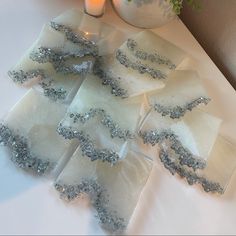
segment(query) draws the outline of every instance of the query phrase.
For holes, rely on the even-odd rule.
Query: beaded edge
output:
[[[156,112],[161,113],[162,116],[168,116],[173,119],[177,119],[184,116],[187,112],[187,111],[191,111],[196,107],[201,104],[207,105],[211,100],[210,98],[204,97],[199,97],[190,102],[186,103],[185,105],[181,107],[181,106],[170,107],[161,105],[162,104],[156,104],[152,105],[152,106]]]
[[[156,63],[159,65],[165,65],[171,70],[172,70],[176,69],[176,65],[169,59],[168,58],[161,55],[157,53],[150,53],[150,54],[144,51],[145,50],[138,49],[138,43],[133,39],[129,39],[131,38],[127,39],[126,44],[127,48],[133,53],[136,58],[141,60],[148,61],[153,62],[151,63]]]
[[[105,190],[94,180],[84,180],[79,183],[80,184],[72,185],[64,184],[60,181],[54,184],[55,189],[59,192],[61,198],[67,201],[71,201],[79,197],[84,193],[88,195],[89,196],[92,203],[92,205],[95,209],[97,213],[97,218],[99,219],[99,223],[106,229],[111,232],[119,232],[119,233],[123,232],[126,227],[125,219],[117,216],[117,212],[113,211],[112,212],[108,209],[107,205],[109,201],[109,197],[106,193],[105,195],[106,190]]]
[[[147,74],[153,78],[154,79],[165,79],[167,78],[166,74],[161,71],[162,70],[154,69],[152,68],[147,65],[143,64],[139,61],[134,61],[136,62],[131,61],[124,52],[120,49],[118,49],[115,56],[119,63],[127,68],[130,68],[137,71],[141,74]]]
[[[79,140],[80,146],[82,153],[82,155],[87,156],[91,161],[100,160],[104,162],[107,162],[113,165],[117,163],[119,159],[119,154],[111,149],[106,149],[108,148],[101,149],[95,148],[95,146],[90,136],[81,131],[76,130],[71,127],[67,127],[63,126],[60,122],[56,131],[66,139],[75,139],[75,138]]]
[[[11,152],[11,159],[14,164],[18,167],[25,170],[29,171],[40,176],[45,174],[49,172],[55,165],[55,164],[50,162],[49,160],[45,161],[44,161],[37,157],[32,155],[29,149],[28,142],[26,138],[17,134],[15,134],[17,133],[5,125],[4,124],[0,124],[0,144],[4,146],[7,146]]]
[[[124,129],[124,130],[119,127],[119,126],[105,110],[100,108],[90,108],[88,111],[82,114],[83,113],[69,113],[68,115],[70,119],[73,119],[73,123],[77,123],[79,122],[83,124],[84,124],[91,119],[95,117],[99,117],[100,118],[100,122],[104,127],[108,128],[109,131],[112,139],[116,137],[124,140],[125,141],[128,139],[132,139],[134,138],[134,134],[129,130]]]
[[[205,192],[209,192],[223,194],[224,192],[224,190],[219,183],[208,180],[204,177],[197,175],[197,173],[190,171],[187,170],[183,167],[174,161],[173,162],[169,156],[169,155],[168,151],[165,151],[162,147],[159,154],[159,157],[165,168],[166,168],[173,176],[176,172],[180,177],[185,178],[189,185],[198,184],[200,184],[204,190]]]
[[[177,154],[178,158],[179,161],[181,165],[184,165],[194,169],[194,170],[199,169],[204,169],[206,166],[206,161],[200,158],[193,155],[190,151],[183,147],[182,143],[178,140],[178,136],[169,130],[157,131],[158,130],[153,130],[151,131],[143,131],[145,132],[139,131],[139,135],[142,139],[145,145],[146,144],[150,144],[153,146],[157,144],[161,144],[162,143],[168,141],[169,143],[170,148]]]

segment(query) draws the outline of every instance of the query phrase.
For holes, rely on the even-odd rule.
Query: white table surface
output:
[[[190,187],[183,181],[171,175],[160,165],[156,163],[150,178],[143,192],[127,233],[135,234],[236,234],[236,173],[232,178],[225,195],[220,197],[213,195],[206,194],[196,187]],[[87,200],[82,200],[72,204],[67,204],[60,200],[58,196],[53,190],[51,181],[34,178],[16,169],[8,159],[2,147],[0,153],[0,234],[103,234],[95,218]],[[18,87],[12,83],[6,74],[9,68],[14,64],[37,37],[44,23],[56,16],[64,10],[76,5],[82,8],[83,1],[57,0],[0,0],[0,7],[0,118],[22,97],[26,90]],[[176,20],[163,27],[153,31],[182,48],[196,59],[195,68],[204,79],[205,84],[213,100],[209,107],[210,112],[220,117],[224,120],[221,133],[236,144],[236,94],[234,90],[180,20]],[[135,32],[140,30],[126,24],[116,15],[109,5],[101,20],[124,30]]]

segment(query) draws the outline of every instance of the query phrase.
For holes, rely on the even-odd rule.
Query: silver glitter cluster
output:
[[[111,76],[103,69],[104,67],[104,62],[102,58],[103,57],[100,57],[96,59],[96,60],[93,67],[93,72],[97,77],[101,79],[103,85],[112,87],[111,88],[111,93],[116,96],[124,98],[128,98],[128,91],[120,87],[119,80],[121,79],[120,77],[116,78],[115,78]]]
[[[113,138],[117,137],[124,140],[125,142],[127,139],[131,139],[135,137],[134,136],[131,131],[127,130],[122,130],[116,122],[115,124],[115,122],[110,115],[108,115],[104,109],[96,108],[91,108],[91,109],[83,114],[79,113],[70,113],[69,116],[73,121],[75,123],[80,122],[83,124],[87,122],[89,120],[95,117],[95,116],[99,116],[101,120],[101,124],[105,126],[109,131],[112,139]]]
[[[97,216],[101,225],[107,230],[114,233],[121,233],[126,227],[125,221],[124,218],[118,217],[116,212],[112,211],[112,213],[109,209],[108,205],[109,201],[109,197],[106,193],[106,189],[105,191],[95,180],[85,180],[80,183],[81,184],[73,185],[69,185],[58,182],[54,185],[56,190],[60,193],[61,198],[66,200],[69,201],[73,200],[78,197],[82,194],[87,194],[90,198],[93,206],[97,212]]]
[[[62,87],[58,88],[54,88],[53,85],[53,80],[47,80],[49,81],[44,80],[39,83],[39,84],[42,88],[45,96],[54,101],[61,100],[65,100],[65,99],[67,95],[67,91],[63,88]]]
[[[151,68],[147,65],[142,64],[140,61],[136,61],[134,62],[129,59],[122,50],[118,49],[116,52],[116,59],[124,66],[128,68],[132,68],[133,70],[137,70],[140,74],[144,74],[144,73],[148,74],[154,79],[166,79],[166,74],[165,74],[161,71],[160,70]]]
[[[30,80],[37,77],[41,77],[43,79],[46,77],[44,71],[39,69],[34,69],[36,70],[31,70],[26,72],[22,70],[16,71],[17,70],[12,70],[8,72],[8,74],[10,77],[14,82],[22,84],[29,80]]]
[[[155,144],[159,143],[159,144],[165,141],[167,141],[170,148],[177,154],[180,164],[183,165],[193,168],[194,170],[198,169],[202,169],[206,167],[206,162],[202,159],[195,156],[189,151],[185,148],[183,147],[182,143],[178,140],[178,136],[168,130],[164,130],[160,132],[158,131],[149,131],[141,132],[140,130],[139,134],[145,144],[149,143],[150,144],[154,146]]]
[[[203,104],[207,105],[210,100],[210,98],[202,97],[200,97],[188,103],[182,107],[180,106],[172,107],[168,107],[158,104],[154,104],[154,108],[157,112],[162,114],[162,116],[168,116],[173,119],[177,119],[183,116],[184,116],[187,111],[192,111],[192,109],[201,104]]]
[[[176,69],[176,65],[169,59],[163,56],[156,53],[152,54],[150,54],[146,52],[143,50],[138,49],[138,43],[133,39],[128,39],[126,44],[128,49],[133,52],[136,58],[146,61],[150,61],[150,62],[159,64],[160,65],[165,65],[171,70],[172,70]]]
[[[51,63],[56,71],[60,73],[67,74],[77,74],[82,75],[86,74],[90,70],[93,63],[92,60],[83,61],[79,63],[77,63],[73,65],[67,65],[67,59],[76,58],[77,56],[76,54],[72,53],[66,53],[55,49],[43,47],[39,47],[31,52],[30,55],[30,59],[39,63]]]
[[[104,162],[108,162],[112,164],[112,165],[116,164],[119,159],[119,157],[118,153],[110,149],[105,149],[107,148],[101,149],[95,148],[95,146],[89,135],[85,134],[83,131],[79,131],[75,130],[71,127],[65,127],[61,124],[60,123],[57,129],[58,133],[64,137],[66,139],[75,139],[75,138],[79,140],[81,150],[83,155],[87,156],[91,161],[100,160]]]
[[[11,159],[15,165],[21,168],[31,172],[38,175],[42,175],[46,173],[51,169],[53,165],[48,161],[44,161],[32,155],[31,154],[28,145],[27,139],[17,134],[4,124],[0,124],[0,144],[8,147],[11,152],[12,157],[11,158]]]
[[[165,167],[165,168],[169,170],[172,175],[173,175],[176,173],[181,177],[186,179],[189,185],[198,184],[200,184],[203,188],[205,192],[213,192],[221,194],[225,193],[224,192],[224,190],[219,183],[208,180],[205,178],[192,171],[190,171],[186,169],[182,166],[177,163],[171,159],[169,154],[167,150],[161,149],[160,152],[159,156],[161,161]]]
[[[70,27],[60,24],[53,22],[51,22],[50,25],[54,30],[61,32],[65,34],[67,40],[71,41],[72,43],[77,44],[80,46],[80,55],[83,56],[87,55],[91,55],[96,57],[98,54],[98,48],[95,42],[94,42],[90,40],[85,37],[84,32],[76,30],[78,31],[75,34],[73,31]]]

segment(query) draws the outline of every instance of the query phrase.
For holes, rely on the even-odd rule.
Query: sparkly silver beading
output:
[[[203,188],[205,192],[210,192],[222,194],[224,193],[224,190],[219,183],[208,180],[205,178],[192,171],[186,170],[185,168],[174,161],[172,160],[168,152],[162,148],[160,151],[159,156],[161,161],[165,167],[165,168],[169,170],[172,175],[173,175],[176,173],[181,177],[186,179],[189,185],[198,184],[200,184]]]
[[[177,155],[179,161],[181,165],[185,165],[194,169],[194,170],[198,169],[202,169],[205,168],[206,164],[205,160],[195,156],[189,151],[185,148],[183,147],[182,143],[178,140],[178,136],[168,130],[158,131],[154,130],[152,131],[147,131],[141,132],[140,130],[139,134],[145,144],[149,143],[153,146],[158,143],[159,144],[165,141],[167,141],[170,147]]]
[[[94,42],[90,40],[85,37],[85,33],[81,31],[73,32],[73,31],[70,27],[60,24],[53,22],[51,22],[50,25],[54,30],[64,33],[67,40],[71,41],[72,43],[77,44],[80,46],[80,55],[83,56],[87,55],[91,55],[96,57],[98,54],[98,48],[95,42]]]
[[[188,103],[182,107],[180,106],[173,107],[169,107],[158,104],[154,104],[153,106],[156,112],[163,114],[161,115],[163,116],[168,116],[173,119],[177,119],[183,116],[184,116],[187,111],[192,111],[192,109],[201,104],[203,104],[207,105],[210,100],[210,98],[202,97],[200,97]]]
[[[50,48],[43,47],[39,47],[31,52],[30,55],[30,59],[39,63],[51,63],[56,71],[60,73],[67,74],[76,74],[83,75],[89,72],[91,68],[93,63],[92,60],[87,59],[86,61],[78,62],[72,65],[67,65],[67,59],[71,59],[79,57],[76,54],[72,53],[66,53],[59,50],[57,50]]]
[[[83,124],[92,118],[96,117],[95,116],[100,117],[101,123],[103,125],[109,130],[111,137],[111,138],[115,138],[116,137],[124,140],[125,142],[127,139],[131,139],[134,138],[134,134],[132,134],[132,132],[128,130],[122,130],[119,126],[112,118],[110,115],[108,115],[104,109],[96,108],[92,108],[88,110],[90,111],[83,113],[85,114],[77,113],[70,113],[69,116],[73,121],[75,123],[80,122]]]
[[[137,70],[140,74],[144,74],[144,73],[149,75],[154,79],[166,79],[166,74],[164,74],[161,70],[155,69],[152,68],[147,65],[143,64],[139,61],[136,61],[134,62],[129,59],[122,50],[118,49],[116,52],[116,59],[124,66],[128,68],[132,68],[133,70]]]
[[[165,65],[171,70],[172,70],[176,69],[176,65],[169,59],[163,56],[156,53],[152,54],[150,54],[146,52],[143,50],[138,49],[138,43],[133,39],[128,39],[126,44],[128,49],[133,52],[135,57],[142,60],[146,61],[150,61],[150,62],[159,64],[160,65]]]
[[[80,195],[85,193],[89,196],[93,206],[97,212],[97,219],[98,217],[100,223],[104,228],[110,232],[117,233],[122,233],[125,228],[126,228],[126,224],[124,218],[119,217],[116,212],[112,211],[109,210],[108,206],[109,200],[109,196],[106,194],[106,190],[101,187],[96,181],[97,180],[84,180],[79,183],[80,184],[72,185],[64,184],[60,182],[55,183],[55,189],[60,193],[60,197],[65,200],[70,201],[75,199],[76,198],[80,197]]]
[[[105,149],[107,148],[101,149],[95,148],[95,146],[89,135],[86,134],[82,131],[75,130],[71,127],[63,127],[60,123],[57,129],[58,133],[64,137],[66,139],[75,139],[75,138],[79,140],[81,150],[83,155],[87,156],[92,161],[98,160],[102,160],[104,162],[108,162],[112,164],[112,165],[116,164],[119,159],[119,157],[118,153],[110,149]]]
[[[67,91],[63,88],[62,87],[58,88],[53,87],[53,80],[51,79],[47,80],[44,80],[39,83],[39,84],[43,90],[45,96],[49,98],[49,99],[54,101],[61,100],[65,100],[67,95]]]
[[[32,155],[29,149],[27,139],[17,134],[12,130],[5,125],[4,124],[0,124],[0,144],[1,144],[8,147],[11,152],[11,159],[15,165],[21,168],[31,172],[35,174],[40,175],[46,174],[49,170],[51,170],[54,165],[54,164],[49,161],[44,161]]]
[[[101,79],[103,85],[108,86],[110,86],[112,90],[111,91],[112,94],[116,96],[118,96],[124,98],[128,97],[128,91],[120,87],[119,80],[121,79],[120,77],[114,78],[114,77],[109,75],[109,73],[105,72],[104,67],[104,62],[102,58],[103,57],[100,57],[96,59],[96,60],[93,67],[93,73]]]
[[[39,69],[34,69],[36,70],[31,70],[26,72],[22,70],[16,71],[17,70],[12,70],[8,72],[8,74],[12,80],[16,83],[18,83],[22,84],[29,80],[34,79],[32,78],[40,77],[40,79],[44,79],[46,77],[44,71]]]

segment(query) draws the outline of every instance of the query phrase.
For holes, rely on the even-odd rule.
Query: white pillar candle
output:
[[[101,16],[103,14],[104,8],[105,0],[85,0],[85,9],[86,13],[90,14],[88,15],[97,16]]]

